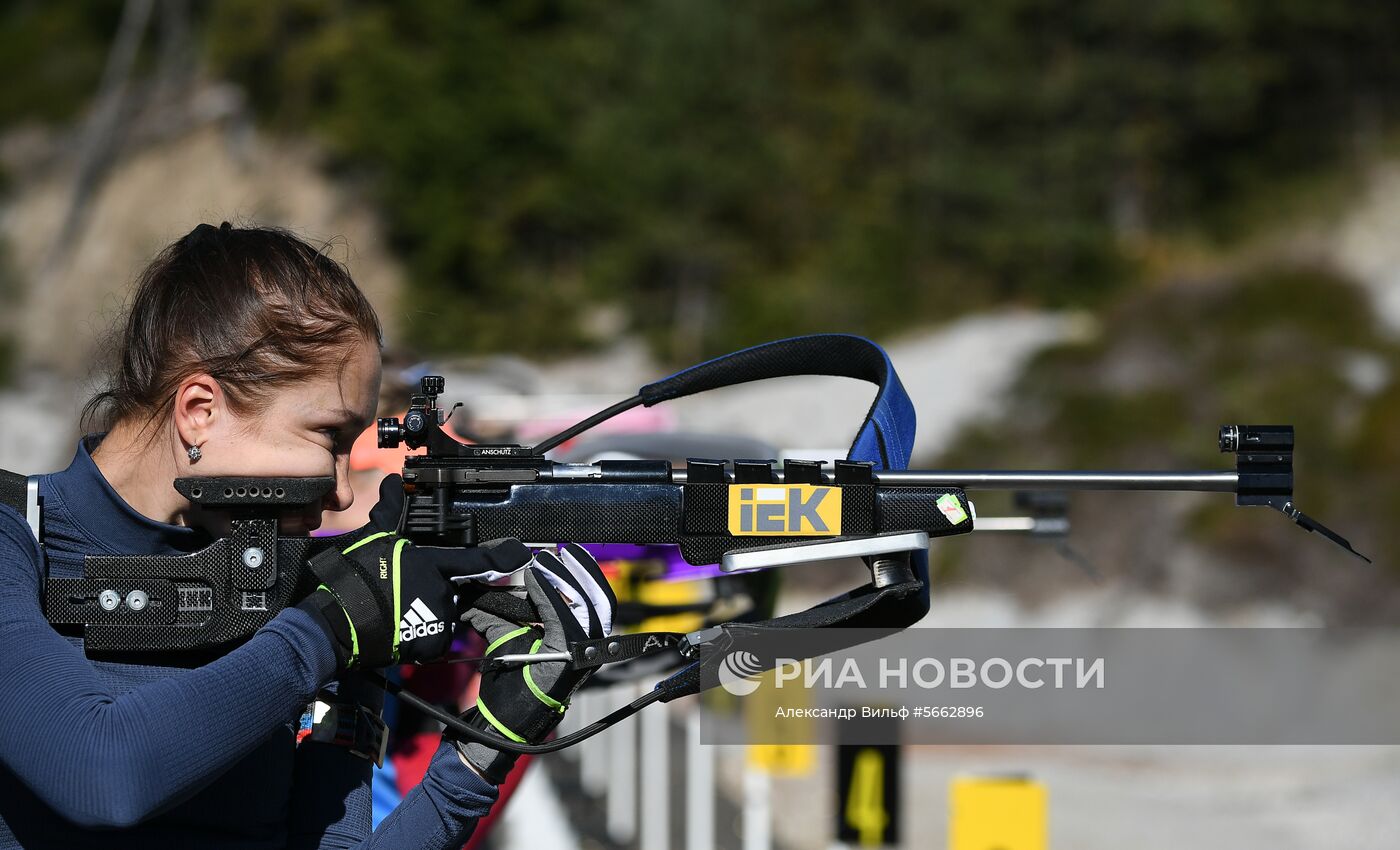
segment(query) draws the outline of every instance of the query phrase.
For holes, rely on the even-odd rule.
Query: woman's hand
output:
[[[576,544],[566,544],[559,557],[549,552],[537,553],[524,578],[528,598],[538,613],[540,625],[517,624],[474,608],[462,614],[462,620],[484,635],[488,643],[486,656],[513,654],[567,651],[571,642],[610,635],[617,599],[594,558]],[[559,723],[572,695],[593,670],[576,670],[568,662],[539,662],[517,667],[482,672],[477,704],[462,716],[470,725],[518,743],[538,743]],[[487,780],[500,785],[518,756],[501,752],[482,744],[460,741],[456,744],[463,758]]]
[[[381,484],[380,501],[371,512],[371,522],[353,534],[354,542],[343,549],[325,551],[310,561],[312,570],[323,584],[304,605],[319,609],[331,626],[344,667],[376,668],[395,663],[434,661],[448,653],[457,619],[454,577],[513,573],[530,561],[530,550],[513,538],[490,541],[476,547],[421,547],[396,534],[404,503],[402,478],[391,474]]]

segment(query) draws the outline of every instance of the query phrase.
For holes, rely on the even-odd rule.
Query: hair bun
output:
[[[202,223],[196,226],[183,240],[187,245],[196,246],[208,244],[223,244],[221,238],[232,233],[233,227],[228,221],[224,221],[218,228],[208,223]]]
[[[183,240],[186,244],[197,245],[210,240],[218,236],[220,231],[212,225],[205,223],[201,223],[192,230]]]

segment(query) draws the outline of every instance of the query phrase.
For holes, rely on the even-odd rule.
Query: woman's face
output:
[[[327,372],[281,390],[262,411],[247,417],[228,411],[209,432],[203,456],[191,473],[203,476],[305,477],[334,476],[337,484],[321,503],[307,505],[287,513],[280,524],[283,535],[307,534],[320,526],[322,511],[342,511],[349,507],[354,498],[349,482],[349,454],[356,437],[374,421],[381,377],[381,360],[378,346],[365,339]]]

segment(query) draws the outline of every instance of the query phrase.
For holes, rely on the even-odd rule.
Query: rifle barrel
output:
[[[951,486],[971,490],[1036,490],[1161,491],[1237,492],[1239,477],[1236,471],[1073,471],[1051,470],[887,470],[874,473],[876,483],[883,486]],[[672,471],[672,483],[685,483],[688,475],[683,468]],[[774,469],[775,483],[783,483],[782,470]],[[831,476],[825,473],[822,480],[831,483]]]
[[[882,485],[909,486],[956,486],[971,490],[1026,490],[1177,491],[1236,492],[1239,477],[1236,471],[1116,471],[960,470],[900,470],[875,472],[876,482]]]

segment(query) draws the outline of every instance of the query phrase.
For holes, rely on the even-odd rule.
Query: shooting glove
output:
[[[594,558],[576,544],[567,544],[558,557],[549,552],[537,553],[524,578],[528,598],[541,618],[538,625],[518,624],[473,608],[463,614],[461,620],[484,635],[488,643],[486,656],[567,651],[571,642],[610,635],[616,603],[615,595]],[[571,696],[593,671],[575,669],[567,662],[538,662],[527,665],[482,672],[477,704],[462,716],[471,726],[519,743],[539,743],[560,722]],[[457,741],[458,752],[490,782],[500,785],[518,757],[475,742]]]
[[[509,573],[520,568],[530,560],[530,550],[513,538],[490,541],[476,547],[418,547],[396,533],[405,502],[401,477],[390,474],[381,484],[379,504],[371,512],[371,521],[352,535],[353,542],[344,548],[326,550],[311,560],[310,567],[322,585],[303,605],[319,612],[330,626],[342,666],[373,669],[397,662],[410,663],[435,660],[448,653],[456,621],[455,577]]]

